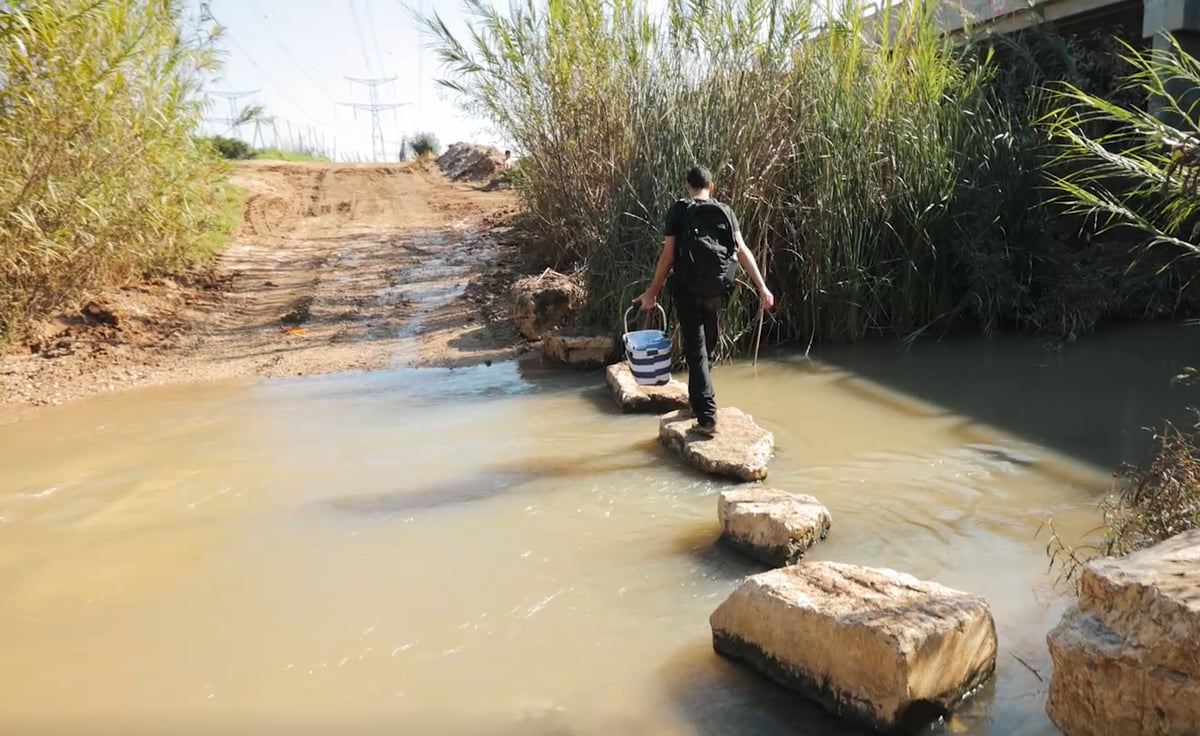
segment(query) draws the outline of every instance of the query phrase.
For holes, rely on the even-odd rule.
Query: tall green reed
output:
[[[446,84],[473,110],[490,118],[524,152],[520,190],[533,216],[561,243],[561,264],[579,269],[590,292],[584,317],[609,327],[648,280],[661,243],[662,219],[691,165],[707,164],[716,174],[718,194],[737,210],[749,245],[766,270],[778,302],[769,331],[776,340],[853,340],[879,333],[914,335],[933,327],[970,323],[989,331],[1011,323],[1031,279],[1029,262],[1047,247],[1038,169],[1043,141],[1012,121],[988,90],[993,65],[939,36],[932,2],[902,3],[870,14],[868,2],[787,0],[672,0],[661,18],[642,0],[518,2],[504,13],[478,0],[466,0],[473,21],[466,37],[456,38],[436,14],[421,19],[447,70]],[[729,311],[726,337],[733,349],[747,346],[757,298],[742,284]]]
[[[1061,144],[1059,159],[1062,171],[1053,181],[1071,211],[1098,219],[1101,231],[1120,228],[1140,233],[1143,248],[1170,247],[1180,256],[1200,256],[1200,120],[1196,113],[1200,95],[1200,60],[1187,54],[1173,37],[1167,36],[1168,48],[1141,50],[1125,45],[1123,57],[1129,66],[1122,90],[1143,104],[1129,104],[1064,83],[1054,91],[1056,106],[1045,118],[1049,131]]]
[[[183,3],[175,0],[39,0],[0,7],[0,312],[0,338],[14,336],[32,318],[63,307],[83,291],[185,263],[210,244],[226,195],[208,149],[191,138],[201,114],[199,71],[214,62],[206,37],[185,35],[182,25]]]

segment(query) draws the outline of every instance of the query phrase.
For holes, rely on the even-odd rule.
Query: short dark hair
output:
[[[688,185],[694,190],[700,190],[705,189],[713,183],[713,179],[711,171],[707,168],[703,166],[696,166],[689,170],[686,179]]]

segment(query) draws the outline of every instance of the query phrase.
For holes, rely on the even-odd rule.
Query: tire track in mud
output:
[[[254,161],[239,164],[232,181],[247,191],[241,225],[232,244],[215,260],[205,276],[179,280],[162,287],[146,285],[113,297],[114,310],[140,314],[147,331],[103,355],[68,354],[55,360],[19,355],[6,370],[15,380],[0,385],[2,403],[56,403],[79,396],[146,385],[236,378],[308,375],[349,370],[373,370],[404,365],[468,365],[515,355],[522,341],[503,324],[486,325],[477,310],[462,296],[473,276],[494,269],[496,253],[485,230],[506,212],[516,212],[515,198],[508,192],[486,192],[471,184],[450,181],[427,164],[389,165],[310,164]],[[158,323],[165,334],[153,334]]]

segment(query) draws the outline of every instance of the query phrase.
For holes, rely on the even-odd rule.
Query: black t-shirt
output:
[[[678,236],[683,217],[691,200],[681,199],[673,203],[666,215],[665,221],[664,236]],[[722,205],[730,220],[733,232],[736,233],[740,231],[739,223],[735,214],[727,204],[717,202]]]

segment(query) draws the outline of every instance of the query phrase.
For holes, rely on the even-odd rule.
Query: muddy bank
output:
[[[232,180],[247,191],[243,216],[230,245],[214,262],[192,272],[123,287],[90,297],[75,311],[41,323],[26,342],[6,347],[0,367],[0,405],[55,405],[82,396],[148,385],[252,376],[310,375],[347,370],[374,370],[400,365],[469,365],[511,357],[525,349],[525,342],[511,327],[507,292],[519,269],[516,256],[520,234],[505,226],[517,211],[514,194],[469,181],[452,181],[431,164],[368,165],[244,162]]]

